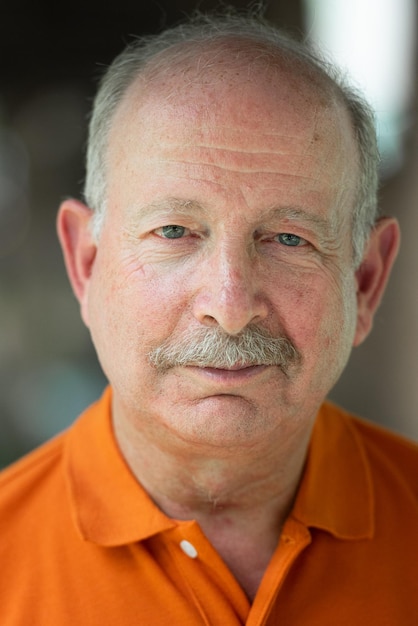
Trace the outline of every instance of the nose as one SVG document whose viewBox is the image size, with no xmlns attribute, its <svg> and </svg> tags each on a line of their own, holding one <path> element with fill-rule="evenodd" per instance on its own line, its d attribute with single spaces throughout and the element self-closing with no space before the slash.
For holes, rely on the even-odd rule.
<svg viewBox="0 0 418 626">
<path fill-rule="evenodd" d="M 248 324 L 260 322 L 268 316 L 268 304 L 261 291 L 259 276 L 255 263 L 246 250 L 234 250 L 230 248 L 215 251 L 209 261 L 202 265 L 199 281 L 200 281 L 193 304 L 193 312 L 196 319 L 202 324 L 208 326 L 218 325 L 228 334 L 235 335 L 244 329 Z"/>
</svg>

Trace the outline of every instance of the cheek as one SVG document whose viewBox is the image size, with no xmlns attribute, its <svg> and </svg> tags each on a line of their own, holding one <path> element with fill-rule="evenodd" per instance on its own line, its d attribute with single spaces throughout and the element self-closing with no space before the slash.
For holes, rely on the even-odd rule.
<svg viewBox="0 0 418 626">
<path fill-rule="evenodd" d="M 342 343 L 351 345 L 355 326 L 355 296 L 353 286 L 350 282 L 338 282 L 325 275 L 317 276 L 311 276 L 296 277 L 281 290 L 278 307 L 282 312 L 286 329 L 298 347 L 302 352 L 307 351 L 307 359 L 311 355 L 317 359 L 319 352 L 328 351 L 340 348 Z"/>
<path fill-rule="evenodd" d="M 149 265 L 139 265 L 126 259 L 118 259 L 114 257 L 109 261 L 105 259 L 97 264 L 91 286 L 89 301 L 92 336 L 98 351 L 112 350 L 114 345 L 125 351 L 138 354 L 147 352 L 152 345 L 165 339 L 172 332 L 185 305 L 185 298 L 181 290 L 186 281 L 175 279 L 169 274 L 159 274 Z"/>
<path fill-rule="evenodd" d="M 355 294 L 350 291 L 349 286 L 326 280 L 322 277 L 312 277 L 305 281 L 302 287 L 293 290 L 291 298 L 287 298 L 288 304 L 285 314 L 284 328 L 294 342 L 302 356 L 303 367 L 300 374 L 305 396 L 307 388 L 309 399 L 321 402 L 339 378 L 350 356 L 355 328 Z"/>
</svg>

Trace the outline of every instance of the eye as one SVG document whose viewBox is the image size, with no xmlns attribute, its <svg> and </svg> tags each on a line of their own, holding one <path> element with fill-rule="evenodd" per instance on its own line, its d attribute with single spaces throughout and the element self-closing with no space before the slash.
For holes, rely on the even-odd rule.
<svg viewBox="0 0 418 626">
<path fill-rule="evenodd" d="M 187 228 L 177 225 L 167 225 L 162 227 L 155 230 L 154 233 L 163 238 L 170 239 L 176 239 L 181 238 L 190 232 Z"/>
<path fill-rule="evenodd" d="M 299 236 L 289 233 L 280 233 L 274 238 L 282 244 L 286 246 L 293 247 L 298 247 L 307 245 L 308 242 L 303 238 Z"/>
</svg>

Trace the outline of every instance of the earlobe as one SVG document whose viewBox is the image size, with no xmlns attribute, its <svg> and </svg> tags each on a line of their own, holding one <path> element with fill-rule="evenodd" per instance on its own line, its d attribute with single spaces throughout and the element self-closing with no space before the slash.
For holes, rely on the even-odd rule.
<svg viewBox="0 0 418 626">
<path fill-rule="evenodd" d="M 374 315 L 378 308 L 384 292 L 399 249 L 400 235 L 398 222 L 393 218 L 381 218 L 376 224 L 370 236 L 361 265 L 356 273 L 357 289 L 357 324 L 354 342 L 354 346 L 361 344 L 365 339 L 372 328 Z"/>
<path fill-rule="evenodd" d="M 57 218 L 57 231 L 63 254 L 68 276 L 74 293 L 80 304 L 83 321 L 88 325 L 87 296 L 89 283 L 97 249 L 90 227 L 92 212 L 87 206 L 75 199 L 67 199 L 60 206 Z"/>
</svg>

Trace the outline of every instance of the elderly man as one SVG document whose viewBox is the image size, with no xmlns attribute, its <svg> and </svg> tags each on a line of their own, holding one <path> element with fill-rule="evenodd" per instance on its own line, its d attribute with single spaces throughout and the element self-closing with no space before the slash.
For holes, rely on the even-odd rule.
<svg viewBox="0 0 418 626">
<path fill-rule="evenodd" d="M 418 452 L 414 445 L 350 415 L 324 400 L 343 370 L 352 349 L 366 339 L 398 249 L 399 233 L 395 219 L 376 217 L 376 146 L 370 110 L 352 90 L 338 81 L 307 48 L 254 18 L 225 17 L 194 21 L 128 47 L 105 73 L 96 99 L 90 127 L 85 204 L 69 198 L 59 208 L 58 229 L 69 277 L 109 385 L 102 398 L 82 415 L 70 429 L 6 471 L 1 481 L 2 567 L 0 590 L 2 626 L 91 625 L 276 625 L 410 625 L 418 623 L 417 551 L 418 547 Z"/>
</svg>

